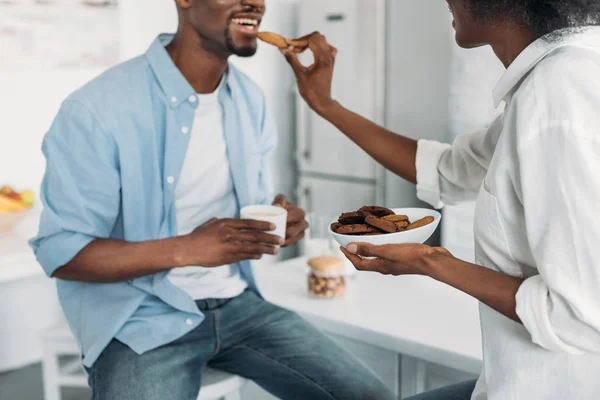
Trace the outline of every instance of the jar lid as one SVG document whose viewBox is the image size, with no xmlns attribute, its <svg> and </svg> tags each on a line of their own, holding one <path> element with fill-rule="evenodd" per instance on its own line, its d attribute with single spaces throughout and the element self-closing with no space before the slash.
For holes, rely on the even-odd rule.
<svg viewBox="0 0 600 400">
<path fill-rule="evenodd" d="M 313 271 L 323 273 L 338 273 L 344 270 L 344 260 L 340 258 L 333 256 L 318 256 L 320 257 L 315 257 L 308 260 L 308 264 Z"/>
</svg>

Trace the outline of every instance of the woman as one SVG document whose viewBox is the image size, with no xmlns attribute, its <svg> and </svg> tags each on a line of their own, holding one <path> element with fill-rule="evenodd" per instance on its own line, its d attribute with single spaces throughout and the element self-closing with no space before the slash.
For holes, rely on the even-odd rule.
<svg viewBox="0 0 600 400">
<path fill-rule="evenodd" d="M 296 73 L 300 92 L 310 106 L 379 162 L 402 177 L 417 184 L 418 196 L 436 207 L 477 199 L 474 231 L 477 266 L 455 258 L 447 250 L 420 245 L 373 246 L 357 242 L 342 250 L 358 269 L 393 275 L 422 274 L 450 285 L 479 300 L 484 352 L 484 367 L 480 379 L 415 397 L 415 399 L 600 399 L 600 262 L 595 255 L 600 242 L 600 180 L 597 176 L 600 166 L 600 26 L 600 2 L 593 0 L 448 0 L 458 44 L 466 49 L 489 44 L 507 69 L 494 91 L 495 102 L 506 102 L 505 113 L 491 124 L 489 130 L 459 137 L 451 146 L 425 140 L 415 141 L 388 131 L 343 108 L 329 94 L 336 50 L 317 32 L 308 39 L 316 61 L 309 69 L 302 66 L 292 51 L 283 52 Z M 359 256 L 377 257 L 367 261 Z"/>
</svg>

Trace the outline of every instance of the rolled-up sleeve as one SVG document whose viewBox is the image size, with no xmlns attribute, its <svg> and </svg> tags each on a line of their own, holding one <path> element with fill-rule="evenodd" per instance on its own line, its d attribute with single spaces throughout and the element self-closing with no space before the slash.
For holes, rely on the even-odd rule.
<svg viewBox="0 0 600 400">
<path fill-rule="evenodd" d="M 457 137 L 451 145 L 427 140 L 420 140 L 418 144 L 416 161 L 417 179 L 417 197 L 437 208 L 441 208 L 446 204 L 456 204 L 466 201 L 475 200 L 486 174 L 502 129 L 502 116 L 499 116 L 488 129 Z"/>
<path fill-rule="evenodd" d="M 66 101 L 62 106 L 43 142 L 42 150 L 46 160 L 46 170 L 41 189 L 41 198 L 43 209 L 38 235 L 30 241 L 38 261 L 48 276 L 52 276 L 57 269 L 66 264 L 92 241 L 98 238 L 108 238 L 113 230 L 119 211 L 120 203 L 120 178 L 116 144 L 113 137 L 109 136 L 90 110 L 78 102 Z"/>
<path fill-rule="evenodd" d="M 600 352 L 600 260 L 598 256 L 598 247 L 600 243 L 600 183 L 597 178 L 600 167 L 600 140 L 594 129 L 574 126 L 567 121 L 554 121 L 534 132 L 529 132 L 520 139 L 518 148 L 519 176 L 515 179 L 524 207 L 528 241 L 539 275 L 528 278 L 522 285 L 517 294 L 517 313 L 535 343 L 548 350 L 576 354 Z"/>
<path fill-rule="evenodd" d="M 275 119 L 269 110 L 263 96 L 263 113 L 261 125 L 262 126 L 259 141 L 260 150 L 261 156 L 259 178 L 259 204 L 271 204 L 275 197 L 271 164 L 272 160 L 272 156 L 277 146 L 277 131 Z"/>
</svg>

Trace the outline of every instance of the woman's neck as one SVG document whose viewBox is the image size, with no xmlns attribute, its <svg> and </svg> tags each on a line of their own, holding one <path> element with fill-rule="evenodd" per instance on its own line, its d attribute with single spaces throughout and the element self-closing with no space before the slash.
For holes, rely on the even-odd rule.
<svg viewBox="0 0 600 400">
<path fill-rule="evenodd" d="M 494 52 L 507 69 L 512 63 L 529 45 L 535 41 L 535 37 L 528 29 L 518 25 L 512 24 L 501 24 L 493 28 L 489 42 Z"/>
</svg>

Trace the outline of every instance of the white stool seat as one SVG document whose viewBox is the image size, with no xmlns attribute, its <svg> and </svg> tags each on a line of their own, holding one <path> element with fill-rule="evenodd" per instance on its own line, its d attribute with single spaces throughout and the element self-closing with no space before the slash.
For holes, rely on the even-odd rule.
<svg viewBox="0 0 600 400">
<path fill-rule="evenodd" d="M 61 400 L 61 387 L 88 387 L 87 378 L 81 366 L 79 347 L 72 335 L 67 323 L 64 321 L 43 333 L 42 338 L 44 354 L 43 361 L 44 400 Z M 224 372 L 206 368 L 203 372 L 201 389 L 197 400 L 239 400 L 239 391 L 247 382 L 244 378 Z M 75 358 L 70 362 L 63 365 L 59 361 L 59 356 L 71 356 Z"/>
<path fill-rule="evenodd" d="M 197 400 L 210 400 L 224 398 L 228 399 L 230 396 L 233 400 L 235 399 L 234 395 L 237 394 L 247 381 L 244 378 L 221 371 L 213 370 L 208 368 L 204 370 L 202 378 L 202 386 Z"/>
</svg>

